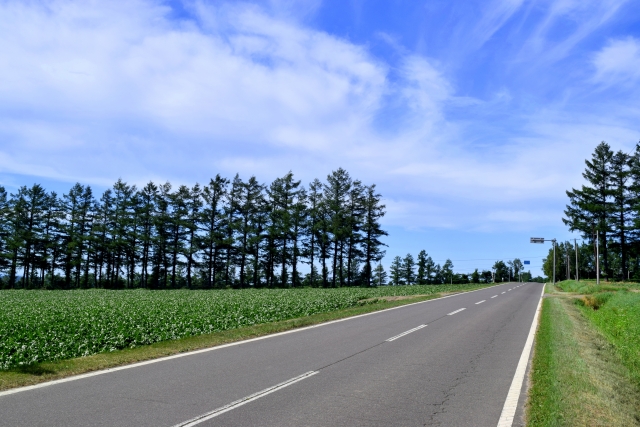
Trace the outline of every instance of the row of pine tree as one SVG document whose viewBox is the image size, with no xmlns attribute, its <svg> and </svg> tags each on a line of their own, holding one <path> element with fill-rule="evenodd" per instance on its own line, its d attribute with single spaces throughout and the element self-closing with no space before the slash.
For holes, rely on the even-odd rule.
<svg viewBox="0 0 640 427">
<path fill-rule="evenodd" d="M 633 278 L 640 279 L 640 142 L 633 153 L 627 153 L 620 151 L 614 153 L 606 142 L 602 142 L 596 147 L 591 159 L 585 160 L 586 166 L 583 176 L 587 183 L 580 188 L 567 191 L 570 203 L 566 206 L 564 222 L 570 230 L 580 232 L 584 241 L 578 248 L 578 263 L 579 277 L 595 277 L 595 264 L 596 242 L 600 244 L 601 274 L 606 278 L 615 280 Z M 557 246 L 556 261 L 556 278 L 575 278 L 575 243 L 566 242 Z M 544 265 L 545 274 L 550 277 L 553 269 L 553 257 L 551 249 Z"/>
<path fill-rule="evenodd" d="M 314 180 L 305 188 L 290 172 L 268 185 L 262 184 L 254 176 L 244 181 L 237 175 L 231 180 L 218 175 L 206 185 L 180 186 L 174 189 L 169 183 L 159 185 L 151 182 L 141 188 L 119 181 L 96 199 L 90 186 L 77 183 L 61 197 L 38 184 L 21 188 L 13 195 L 0 186 L 0 275 L 3 287 L 66 289 L 77 288 L 200 288 L 293 287 L 306 286 L 329 287 L 373 285 L 372 268 L 384 255 L 383 244 L 380 239 L 388 233 L 381 228 L 380 220 L 386 213 L 375 185 L 365 185 L 340 168 L 327 176 L 326 181 Z"/>
<path fill-rule="evenodd" d="M 397 255 L 392 261 L 388 275 L 380 263 L 374 270 L 373 281 L 376 286 L 389 285 L 393 286 L 406 285 L 455 284 L 504 282 L 512 280 L 530 281 L 535 280 L 542 280 L 542 278 L 533 279 L 530 271 L 525 272 L 523 262 L 518 258 L 505 262 L 501 260 L 496 261 L 491 270 L 484 270 L 480 272 L 477 268 L 471 273 L 454 273 L 453 268 L 453 262 L 448 258 L 442 265 L 435 263 L 425 250 L 421 250 L 415 260 L 412 254 L 408 254 L 403 258 Z"/>
</svg>

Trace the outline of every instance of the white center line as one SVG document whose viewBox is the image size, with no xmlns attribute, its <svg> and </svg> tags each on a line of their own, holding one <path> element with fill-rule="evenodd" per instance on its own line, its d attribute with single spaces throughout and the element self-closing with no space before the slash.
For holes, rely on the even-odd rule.
<svg viewBox="0 0 640 427">
<path fill-rule="evenodd" d="M 481 300 L 483 301 L 478 301 L 480 302 L 474 303 L 477 305 L 482 303 L 486 301 L 487 300 Z"/>
<path fill-rule="evenodd" d="M 422 324 L 422 325 L 404 332 L 400 334 L 390 338 L 384 341 L 390 342 L 395 340 L 401 337 L 409 334 L 413 332 L 423 328 L 427 326 L 427 325 Z"/>
<path fill-rule="evenodd" d="M 495 295 L 490 298 L 495 298 L 499 296 L 497 295 Z"/>
<path fill-rule="evenodd" d="M 245 397 L 226 405 L 181 423 L 177 424 L 172 427 L 191 427 L 211 419 L 245 404 L 251 402 L 302 380 L 310 377 L 318 373 L 318 371 L 311 371 L 296 377 L 288 380 L 279 384 Z"/>
<path fill-rule="evenodd" d="M 459 309 L 450 313 L 448 313 L 448 315 L 452 315 L 462 311 L 466 309 L 467 308 L 462 308 L 460 309 Z"/>
</svg>

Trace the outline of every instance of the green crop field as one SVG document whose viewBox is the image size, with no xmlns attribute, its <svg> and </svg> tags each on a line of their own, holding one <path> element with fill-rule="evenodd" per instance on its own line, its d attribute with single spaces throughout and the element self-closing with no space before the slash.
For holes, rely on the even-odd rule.
<svg viewBox="0 0 640 427">
<path fill-rule="evenodd" d="M 479 285 L 435 285 L 431 286 L 408 286 L 372 288 L 304 289 L 219 290 L 207 291 L 172 290 L 155 291 L 143 290 L 76 290 L 66 291 L 0 290 L 0 370 L 40 362 L 83 356 L 126 348 L 257 324 L 322 313 L 358 305 L 362 299 L 396 295 L 417 295 L 468 289 Z"/>
</svg>

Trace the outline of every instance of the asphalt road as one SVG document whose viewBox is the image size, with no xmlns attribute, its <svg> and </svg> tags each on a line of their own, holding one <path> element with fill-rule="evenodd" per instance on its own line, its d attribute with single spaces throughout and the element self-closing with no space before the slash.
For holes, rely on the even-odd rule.
<svg viewBox="0 0 640 427">
<path fill-rule="evenodd" d="M 528 335 L 540 297 L 543 285 L 511 283 L 477 291 L 402 307 L 217 349 L 6 395 L 0 394 L 0 426 L 239 426 L 496 426 Z"/>
</svg>

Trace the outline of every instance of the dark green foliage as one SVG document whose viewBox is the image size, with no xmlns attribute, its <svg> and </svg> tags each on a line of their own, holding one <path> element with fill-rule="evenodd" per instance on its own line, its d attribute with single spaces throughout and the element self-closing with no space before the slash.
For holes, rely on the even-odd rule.
<svg viewBox="0 0 640 427">
<path fill-rule="evenodd" d="M 630 258 L 637 258 L 639 250 L 638 221 L 640 210 L 640 145 L 637 146 L 634 154 L 630 155 L 621 151 L 614 153 L 607 143 L 603 142 L 596 147 L 591 160 L 585 160 L 586 168 L 583 175 L 587 182 L 581 189 L 573 189 L 567 192 L 569 200 L 563 221 L 571 231 L 579 231 L 582 235 L 594 248 L 595 253 L 596 236 L 599 235 L 600 251 L 602 258 L 602 276 L 609 278 L 629 278 Z"/>
<path fill-rule="evenodd" d="M 169 183 L 158 185 L 150 182 L 141 189 L 119 180 L 96 200 L 90 187 L 76 184 L 62 197 L 47 192 L 39 185 L 20 188 L 16 194 L 9 194 L 0 186 L 0 279 L 3 288 L 153 288 L 220 288 L 330 286 L 372 286 L 372 265 L 383 257 L 381 237 L 388 234 L 379 225 L 386 210 L 374 185 L 365 186 L 342 169 L 330 173 L 325 184 L 315 179 L 307 191 L 291 172 L 267 186 L 252 177 L 245 182 L 237 175 L 230 181 L 218 175 L 205 186 L 180 186 L 174 189 Z M 306 279 L 300 272 L 300 263 L 309 263 L 311 272 Z"/>
<path fill-rule="evenodd" d="M 495 263 L 493 267 L 494 275 L 494 282 L 503 282 L 509 280 L 510 271 L 507 266 L 504 262 L 500 260 Z"/>
<path fill-rule="evenodd" d="M 406 284 L 402 281 L 403 275 L 403 266 L 402 260 L 399 256 L 395 256 L 393 260 L 390 269 L 391 285 L 396 286 L 403 284 Z"/>
<path fill-rule="evenodd" d="M 479 283 L 480 281 L 480 275 L 477 268 L 476 268 L 472 274 L 471 281 L 473 283 Z"/>
<path fill-rule="evenodd" d="M 404 284 L 411 285 L 415 284 L 415 272 L 414 270 L 415 266 L 415 262 L 411 254 L 407 254 L 405 258 L 403 259 L 402 264 L 402 273 Z"/>
</svg>

